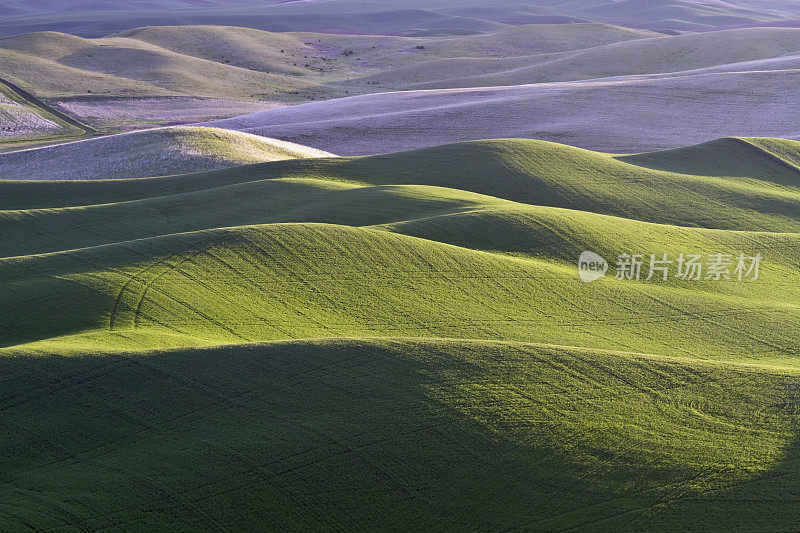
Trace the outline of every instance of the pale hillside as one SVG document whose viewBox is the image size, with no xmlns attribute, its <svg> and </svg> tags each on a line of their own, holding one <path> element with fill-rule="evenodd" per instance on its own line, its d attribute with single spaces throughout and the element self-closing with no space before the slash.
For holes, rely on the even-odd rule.
<svg viewBox="0 0 800 533">
<path fill-rule="evenodd" d="M 62 127 L 54 122 L 47 119 L 21 106 L 13 104 L 9 104 L 0 102 L 0 139 L 15 138 L 22 138 L 36 135 L 49 134 L 54 134 L 62 131 Z"/>
<path fill-rule="evenodd" d="M 245 164 L 290 159 L 331 156 L 328 153 L 287 142 L 218 129 L 197 127 L 178 127 L 142 131 L 74 142 L 48 147 L 0 154 L 0 178 L 18 180 L 107 179 L 134 178 L 166 175 L 216 169 Z"/>
</svg>

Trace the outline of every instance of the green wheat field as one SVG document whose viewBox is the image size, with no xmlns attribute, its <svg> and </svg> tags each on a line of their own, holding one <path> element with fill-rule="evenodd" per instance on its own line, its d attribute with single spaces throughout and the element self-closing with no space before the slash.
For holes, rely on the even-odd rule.
<svg viewBox="0 0 800 533">
<path fill-rule="evenodd" d="M 800 142 L 765 138 L 725 138 L 685 148 L 621 156 L 534 140 L 475 141 L 367 157 L 324 157 L 269 162 L 154 178 L 70 181 L 0 181 L 0 530 L 429 530 L 794 530 L 800 516 Z M 612 264 L 624 254 L 762 254 L 759 277 L 745 280 L 616 279 Z M 578 278 L 578 256 L 589 249 L 612 263 L 610 275 L 589 284 Z"/>
</svg>

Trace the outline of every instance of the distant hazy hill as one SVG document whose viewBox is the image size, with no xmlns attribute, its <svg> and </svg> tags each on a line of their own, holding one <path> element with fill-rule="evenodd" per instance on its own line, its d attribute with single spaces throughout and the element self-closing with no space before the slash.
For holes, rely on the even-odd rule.
<svg viewBox="0 0 800 533">
<path fill-rule="evenodd" d="M 514 136 L 569 141 L 579 146 L 610 151 L 640 151 L 681 146 L 688 140 L 702 142 L 723 135 L 794 137 L 800 135 L 800 113 L 793 104 L 796 84 L 800 81 L 800 72 L 793 70 L 775 70 L 636 77 L 576 82 L 376 94 L 299 105 L 213 122 L 209 125 L 291 140 L 343 155 L 367 154 L 436 145 L 448 140 L 467 140 L 474 137 L 492 138 Z"/>
<path fill-rule="evenodd" d="M 542 53 L 525 57 L 467 59 L 463 58 L 439 59 L 412 64 L 347 82 L 348 86 L 358 87 L 363 84 L 399 89 L 418 88 L 422 89 L 511 85 L 560 81 L 581 80 L 638 74 L 670 73 L 717 66 L 719 71 L 731 71 L 755 69 L 755 65 L 739 67 L 735 64 L 763 60 L 760 70 L 777 70 L 790 67 L 779 63 L 797 60 L 800 49 L 800 29 L 786 28 L 747 28 L 674 36 L 632 40 L 604 45 L 586 45 L 576 52 L 564 53 Z M 590 25 L 566 25 L 582 27 L 589 31 Z M 572 40 L 580 39 L 574 34 Z M 556 52 L 552 49 L 541 52 Z"/>
<path fill-rule="evenodd" d="M 479 33 L 495 30 L 507 25 L 596 21 L 656 28 L 662 30 L 688 30 L 737 25 L 800 17 L 800 11 L 794 2 L 741 1 L 737 2 L 676 0 L 671 2 L 632 0 L 592 2 L 586 0 L 534 1 L 505 0 L 491 3 L 484 0 L 392 0 L 329 0 L 284 2 L 214 1 L 192 2 L 179 0 L 120 2 L 46 2 L 33 7 L 24 1 L 1 0 L 0 15 L 6 14 L 6 20 L 0 19 L 0 37 L 34 31 L 53 30 L 93 37 L 138 26 L 157 25 L 214 24 L 240 26 L 273 31 L 324 31 L 419 35 Z"/>
<path fill-rule="evenodd" d="M 532 137 L 571 142 L 589 148 L 630 151 L 673 147 L 729 134 L 796 137 L 800 134 L 791 101 L 800 57 L 800 30 L 789 28 L 747 28 L 673 36 L 603 24 L 524 24 L 481 35 L 441 37 L 410 37 L 267 32 L 245 28 L 210 26 L 141 27 L 100 39 L 87 39 L 54 32 L 34 33 L 0 40 L 3 76 L 41 97 L 52 99 L 59 108 L 102 127 L 137 127 L 190 122 L 245 113 L 265 101 L 267 107 L 325 99 L 330 101 L 268 111 L 218 124 L 350 155 L 406 149 L 480 137 Z M 7 112 L 2 123 L 7 131 L 19 129 L 19 108 Z M 431 92 L 378 94 L 407 89 L 435 89 Z M 690 132 L 683 126 L 688 117 L 700 117 Z M 196 98 L 215 99 L 203 105 Z M 470 90 L 441 91 L 464 86 Z M 368 94 L 356 99 L 341 97 Z"/>
<path fill-rule="evenodd" d="M 293 91 L 315 91 L 315 83 L 295 78 L 287 78 L 281 70 L 270 72 L 256 71 L 178 53 L 138 40 L 115 38 L 92 40 L 54 32 L 25 34 L 0 41 L 0 55 L 3 59 L 3 75 L 29 88 L 40 96 L 65 96 L 77 94 L 104 94 L 133 96 L 182 94 L 239 97 L 272 96 Z"/>
</svg>

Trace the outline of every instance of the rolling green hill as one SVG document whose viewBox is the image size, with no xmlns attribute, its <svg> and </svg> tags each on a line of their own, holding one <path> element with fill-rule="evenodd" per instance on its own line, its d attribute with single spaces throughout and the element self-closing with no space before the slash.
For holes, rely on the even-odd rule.
<svg viewBox="0 0 800 533">
<path fill-rule="evenodd" d="M 759 526 L 778 530 L 797 521 L 796 507 L 774 500 L 797 484 L 795 421 L 797 374 L 793 371 L 526 344 L 432 340 L 327 340 L 172 350 L 154 354 L 1 357 L 2 370 L 20 377 L 5 389 L 2 442 L 13 454 L 3 454 L 3 528 L 31 527 L 110 529 L 219 528 L 315 529 L 522 528 L 601 530 Z M 82 414 L 91 408 L 91 422 Z"/>
<path fill-rule="evenodd" d="M 792 495 L 798 473 L 797 394 L 800 317 L 800 142 L 759 138 L 728 138 L 679 150 L 621 156 L 526 139 L 479 141 L 371 157 L 292 159 L 173 176 L 114 180 L 0 181 L 0 432 L 0 529 L 520 529 L 527 530 L 790 529 L 798 518 Z M 621 253 L 763 255 L 757 280 L 615 279 L 613 262 Z M 581 283 L 575 263 L 583 250 L 593 250 L 612 262 L 610 275 L 593 283 Z"/>
</svg>

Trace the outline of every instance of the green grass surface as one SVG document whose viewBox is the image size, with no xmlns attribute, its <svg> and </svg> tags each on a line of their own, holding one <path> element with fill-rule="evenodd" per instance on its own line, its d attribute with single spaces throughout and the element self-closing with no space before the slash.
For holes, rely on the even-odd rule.
<svg viewBox="0 0 800 533">
<path fill-rule="evenodd" d="M 800 344 L 800 143 L 770 139 L 723 139 L 703 145 L 659 153 L 619 156 L 528 140 L 479 141 L 383 156 L 279 161 L 195 174 L 110 181 L 0 182 L 0 383 L 0 525 L 5 529 L 412 529 L 634 530 L 791 529 L 796 522 L 798 357 Z M 762 253 L 761 275 L 757 281 L 630 281 L 608 277 L 588 285 L 577 279 L 576 260 L 588 248 L 612 260 L 620 253 Z"/>
<path fill-rule="evenodd" d="M 797 522 L 796 505 L 771 499 L 797 485 L 795 428 L 798 378 L 796 372 L 526 344 L 430 340 L 331 340 L 246 345 L 123 355 L 72 354 L 69 358 L 42 354 L 0 358 L 2 369 L 18 378 L 6 387 L 1 438 L 4 447 L 2 512 L 6 529 L 33 525 L 44 528 L 127 529 L 416 529 L 618 529 L 740 527 L 752 524 L 774 529 Z"/>
</svg>

